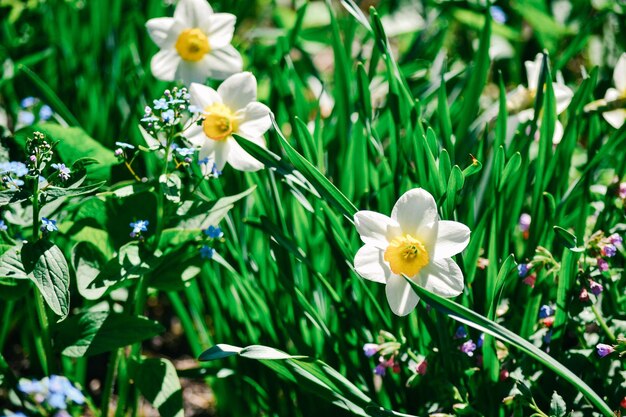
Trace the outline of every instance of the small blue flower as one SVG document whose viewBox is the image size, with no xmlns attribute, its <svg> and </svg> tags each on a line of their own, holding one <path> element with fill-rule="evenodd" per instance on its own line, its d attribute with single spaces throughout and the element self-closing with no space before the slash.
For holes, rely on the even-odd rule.
<svg viewBox="0 0 626 417">
<path fill-rule="evenodd" d="M 20 103 L 20 107 L 24 109 L 28 107 L 33 107 L 36 103 L 37 105 L 37 99 L 34 97 L 24 97 Z"/>
<path fill-rule="evenodd" d="M 615 348 L 610 345 L 601 343 L 596 346 L 597 352 L 598 355 L 603 358 L 604 357 L 614 352 Z"/>
<path fill-rule="evenodd" d="M 64 164 L 52 164 L 52 167 L 58 171 L 58 175 L 61 180 L 66 181 L 70 178 L 71 170 Z"/>
<path fill-rule="evenodd" d="M 542 305 L 539 312 L 539 318 L 543 319 L 551 316 L 554 315 L 555 311 L 553 308 L 547 305 Z"/>
<path fill-rule="evenodd" d="M 168 108 L 168 104 L 166 99 L 164 98 L 160 98 L 162 99 L 154 100 L 153 99 L 154 109 L 157 110 L 167 110 Z"/>
<path fill-rule="evenodd" d="M 0 175 L 9 173 L 14 175 L 18 177 L 22 177 L 27 174 L 29 170 L 24 163 L 15 161 L 9 162 L 0 162 Z"/>
<path fill-rule="evenodd" d="M 8 227 L 5 222 L 4 220 L 0 220 L 0 231 L 5 231 L 9 228 Z"/>
<path fill-rule="evenodd" d="M 177 151 L 181 156 L 185 157 L 192 156 L 195 154 L 196 150 L 193 148 L 178 148 Z"/>
<path fill-rule="evenodd" d="M 456 330 L 454 337 L 456 339 L 463 339 L 467 337 L 467 332 L 464 326 L 459 326 Z"/>
<path fill-rule="evenodd" d="M 18 113 L 18 119 L 19 123 L 25 125 L 29 125 L 33 124 L 35 120 L 35 116 L 32 112 L 24 110 L 20 110 Z"/>
<path fill-rule="evenodd" d="M 200 254 L 203 259 L 210 259 L 214 256 L 215 252 L 216 251 L 212 248 L 206 245 L 203 245 L 200 249 Z"/>
<path fill-rule="evenodd" d="M 190 112 L 195 114 L 200 113 L 202 112 L 202 108 L 195 105 L 190 105 L 188 108 L 188 109 Z"/>
<path fill-rule="evenodd" d="M 503 24 L 507 21 L 507 17 L 504 11 L 500 7 L 496 6 L 491 6 L 489 10 L 492 17 L 494 21 L 498 23 Z"/>
<path fill-rule="evenodd" d="M 42 222 L 41 231 L 45 233 L 50 232 L 58 231 L 57 223 L 56 220 L 48 219 L 44 217 L 42 217 L 41 222 Z"/>
<path fill-rule="evenodd" d="M 210 238 L 213 239 L 221 238 L 223 235 L 223 233 L 220 227 L 211 225 L 206 229 L 204 230 L 204 234 Z"/>
<path fill-rule="evenodd" d="M 23 99 L 22 99 L 20 103 L 20 107 L 24 108 L 28 108 L 33 106 L 36 104 L 37 100 L 36 98 L 32 97 L 27 97 Z"/>
<path fill-rule="evenodd" d="M 44 121 L 48 120 L 52 117 L 53 113 L 53 111 L 50 106 L 44 104 L 40 109 L 39 114 L 39 119 Z"/>
<path fill-rule="evenodd" d="M 525 277 L 528 273 L 528 265 L 524 263 L 523 264 L 519 264 L 517 267 L 519 276 L 521 277 Z"/>
<path fill-rule="evenodd" d="M 484 343 L 484 339 L 485 337 L 484 333 L 481 333 L 477 341 L 477 347 L 480 348 L 482 347 Z"/>
<path fill-rule="evenodd" d="M 44 386 L 40 381 L 34 380 L 23 379 L 18 382 L 17 389 L 23 393 L 30 395 L 40 393 L 44 391 Z"/>
<path fill-rule="evenodd" d="M 549 330 L 543 337 L 543 342 L 546 344 L 550 344 L 552 336 L 552 330 Z"/>
<path fill-rule="evenodd" d="M 131 149 L 135 149 L 135 146 L 128 143 L 122 142 L 115 142 L 116 146 L 121 147 L 119 148 Z"/>
<path fill-rule="evenodd" d="M 67 406 L 66 399 L 64 395 L 60 393 L 51 393 L 46 397 L 46 401 L 49 406 L 55 409 L 59 409 L 63 410 L 67 408 Z"/>
<path fill-rule="evenodd" d="M 130 227 L 133 229 L 131 233 L 130 232 L 130 236 L 134 238 L 141 234 L 141 232 L 146 232 L 149 224 L 149 220 L 138 220 L 138 221 L 130 223 Z"/>
<path fill-rule="evenodd" d="M 170 124 L 174 122 L 175 118 L 175 112 L 171 109 L 169 109 L 162 113 L 161 116 L 164 122 Z"/>
</svg>

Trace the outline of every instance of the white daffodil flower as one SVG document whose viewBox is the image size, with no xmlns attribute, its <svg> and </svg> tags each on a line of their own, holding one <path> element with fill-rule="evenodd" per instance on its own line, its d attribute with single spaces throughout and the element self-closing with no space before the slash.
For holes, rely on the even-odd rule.
<svg viewBox="0 0 626 417">
<path fill-rule="evenodd" d="M 161 50 L 151 59 L 151 69 L 154 76 L 160 80 L 171 81 L 178 79 L 187 84 L 194 82 L 204 83 L 209 78 L 222 80 L 233 74 L 241 71 L 243 67 L 242 58 L 238 51 L 230 44 L 233 36 L 236 17 L 228 13 L 214 13 L 209 3 L 203 0 L 180 0 L 172 18 L 166 17 L 150 19 L 146 24 L 149 35 Z"/>
<path fill-rule="evenodd" d="M 614 84 L 616 88 L 609 88 L 606 92 L 604 99 L 607 103 L 618 100 L 626 100 L 626 53 L 623 53 L 620 57 L 615 67 L 613 77 Z M 620 108 L 602 113 L 602 114 L 606 121 L 614 128 L 619 129 L 624 123 L 626 119 L 626 109 Z"/>
<path fill-rule="evenodd" d="M 200 124 L 194 124 L 187 128 L 183 133 L 187 140 L 199 148 L 199 159 L 203 160 L 207 158 L 214 164 L 216 169 L 221 171 L 227 162 L 235 169 L 243 171 L 256 171 L 263 168 L 263 164 L 251 156 L 237 143 L 232 134 L 240 135 L 262 147 L 267 147 L 263 135 L 271 127 L 270 109 L 265 105 L 256 101 L 257 97 L 257 84 L 255 76 L 247 71 L 229 77 L 218 87 L 217 91 L 205 85 L 194 83 L 190 85 L 191 104 L 201 110 L 202 119 Z M 206 168 L 207 172 L 211 171 L 209 164 L 203 164 Z"/>
<path fill-rule="evenodd" d="M 507 95 L 507 107 L 510 113 L 516 113 L 517 120 L 522 123 L 528 122 L 534 118 L 534 107 L 541 69 L 542 59 L 542 54 L 537 54 L 535 61 L 526 61 L 525 65 L 527 73 L 528 88 L 521 85 Z M 563 113 L 569 105 L 573 96 L 573 91 L 563 83 L 557 81 L 552 83 L 556 101 L 556 111 L 557 115 Z M 553 139 L 553 144 L 558 144 L 562 138 L 564 129 L 561 123 L 557 119 Z"/>
<path fill-rule="evenodd" d="M 402 316 L 409 314 L 417 305 L 419 298 L 402 275 L 406 275 L 418 285 L 438 295 L 445 297 L 453 297 L 462 293 L 464 286 L 464 280 L 461 270 L 451 257 L 463 251 L 469 243 L 470 231 L 468 227 L 461 223 L 453 221 L 443 221 L 439 219 L 436 203 L 432 195 L 423 189 L 418 188 L 407 191 L 396 203 L 390 217 L 371 211 L 360 211 L 355 214 L 354 221 L 361 239 L 365 244 L 356 254 L 354 264 L 356 272 L 364 278 L 376 282 L 386 284 L 386 294 L 390 307 L 395 314 Z"/>
</svg>

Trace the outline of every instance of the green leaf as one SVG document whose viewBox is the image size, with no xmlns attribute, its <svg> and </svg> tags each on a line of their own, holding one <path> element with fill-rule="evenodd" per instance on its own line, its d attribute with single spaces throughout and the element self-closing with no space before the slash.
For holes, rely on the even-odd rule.
<svg viewBox="0 0 626 417">
<path fill-rule="evenodd" d="M 25 190 L 9 189 L 7 190 L 0 191 L 0 207 L 6 205 L 20 202 L 25 201 L 29 198 L 29 195 Z"/>
<path fill-rule="evenodd" d="M 575 252 L 580 252 L 584 249 L 577 247 L 577 240 L 576 236 L 567 230 L 559 226 L 553 226 L 554 232 L 555 230 L 556 235 L 565 247 Z"/>
<path fill-rule="evenodd" d="M 161 358 L 150 358 L 142 360 L 134 369 L 134 375 L 137 386 L 144 397 L 157 409 L 162 417 L 184 417 L 182 388 L 174 365 L 168 360 Z"/>
<path fill-rule="evenodd" d="M 95 355 L 133 344 L 151 338 L 161 333 L 165 330 L 159 323 L 142 316 L 133 316 L 125 314 L 102 311 L 82 313 L 71 317 L 63 322 L 54 329 L 55 344 L 64 355 L 71 357 L 82 357 Z"/>
<path fill-rule="evenodd" d="M 15 279 L 30 279 L 29 275 L 26 271 L 22 262 L 21 249 L 20 247 L 12 247 L 0 256 L 0 279 L 8 278 Z"/>
<path fill-rule="evenodd" d="M 274 119 L 272 122 L 276 131 L 280 142 L 287 155 L 295 166 L 313 186 L 328 203 L 338 209 L 347 217 L 351 219 L 358 210 L 349 199 L 348 199 L 320 172 L 309 162 L 293 149 L 281 132 Z"/>
<path fill-rule="evenodd" d="M 74 246 L 72 253 L 72 263 L 74 267 L 79 294 L 88 300 L 97 300 L 105 294 L 108 286 L 90 287 L 95 281 L 106 262 L 105 256 L 102 253 L 95 245 L 89 242 L 80 242 Z"/>
<path fill-rule="evenodd" d="M 564 417 L 567 412 L 567 407 L 565 402 L 561 396 L 554 390 L 551 400 L 550 405 L 551 412 L 550 410 L 550 417 Z"/>
<path fill-rule="evenodd" d="M 29 243 L 24 245 L 21 252 L 22 263 L 26 272 L 37 287 L 47 304 L 54 313 L 63 319 L 68 316 L 70 300 L 69 283 L 70 279 L 69 270 L 66 260 L 62 252 L 57 246 L 46 240 L 41 240 L 33 244 Z"/>
<path fill-rule="evenodd" d="M 410 279 L 405 277 L 415 292 L 427 303 L 442 313 L 462 323 L 493 336 L 513 346 L 550 369 L 572 385 L 579 391 L 606 417 L 612 417 L 613 413 L 611 409 L 597 393 L 583 381 L 565 366 L 558 362 L 548 354 L 513 332 L 477 313 L 453 301 L 441 297 L 419 286 Z"/>
<path fill-rule="evenodd" d="M 243 348 L 238 347 L 226 344 L 219 344 L 210 348 L 201 354 L 199 358 L 200 361 L 210 361 L 220 359 L 239 354 L 243 349 Z"/>
<path fill-rule="evenodd" d="M 174 203 L 179 203 L 181 199 L 181 192 L 182 184 L 181 180 L 179 176 L 175 174 L 164 175 L 159 176 L 159 181 L 161 188 L 161 193 L 165 195 L 166 199 Z"/>
</svg>

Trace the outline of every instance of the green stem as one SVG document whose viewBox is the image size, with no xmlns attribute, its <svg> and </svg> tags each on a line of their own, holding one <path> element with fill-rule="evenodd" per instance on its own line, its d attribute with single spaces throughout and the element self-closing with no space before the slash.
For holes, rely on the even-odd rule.
<svg viewBox="0 0 626 417">
<path fill-rule="evenodd" d="M 603 318 L 601 316 L 595 304 L 592 304 L 591 307 L 594 314 L 598 322 L 603 330 L 606 334 L 609 339 L 614 343 L 618 340 L 617 339 L 615 335 L 610 329 Z"/>
<path fill-rule="evenodd" d="M 0 352 L 3 350 L 7 335 L 9 331 L 12 322 L 11 317 L 12 317 L 15 304 L 15 301 L 11 300 L 6 302 L 2 319 L 2 324 L 0 328 Z"/>
<path fill-rule="evenodd" d="M 108 417 L 109 413 L 110 400 L 114 383 L 115 373 L 117 367 L 119 362 L 120 357 L 123 353 L 121 348 L 111 352 L 108 365 L 107 372 L 103 389 L 103 393 L 101 403 L 102 416 Z"/>
<path fill-rule="evenodd" d="M 41 339 L 45 352 L 45 356 L 47 360 L 46 375 L 55 373 L 56 369 L 55 363 L 52 354 L 51 338 L 50 336 L 48 315 L 45 303 L 41 294 L 37 289 L 35 289 L 36 297 L 36 305 L 35 305 L 41 331 Z"/>
<path fill-rule="evenodd" d="M 130 382 L 127 373 L 127 359 L 124 354 L 121 354 L 119 359 L 118 374 L 118 379 L 119 393 L 116 412 L 115 413 L 115 417 L 123 417 L 125 414 L 125 410 L 129 392 Z M 123 348 L 120 348 L 120 352 L 121 352 Z"/>
</svg>

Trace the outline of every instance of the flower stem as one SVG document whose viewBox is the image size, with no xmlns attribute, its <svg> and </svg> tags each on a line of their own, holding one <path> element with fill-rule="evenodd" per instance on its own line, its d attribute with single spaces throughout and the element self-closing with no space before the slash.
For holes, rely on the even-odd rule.
<svg viewBox="0 0 626 417">
<path fill-rule="evenodd" d="M 608 337 L 611 341 L 611 342 L 615 343 L 617 339 L 615 335 L 610 329 L 603 318 L 601 316 L 595 304 L 592 304 L 591 307 L 594 314 L 599 324 Z"/>
</svg>

